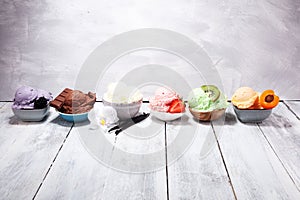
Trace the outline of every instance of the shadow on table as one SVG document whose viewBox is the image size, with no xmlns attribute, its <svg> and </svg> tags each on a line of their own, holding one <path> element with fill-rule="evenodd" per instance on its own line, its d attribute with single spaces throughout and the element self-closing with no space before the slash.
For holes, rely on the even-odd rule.
<svg viewBox="0 0 300 200">
<path fill-rule="evenodd" d="M 90 120 L 88 120 L 81 122 L 70 122 L 65 120 L 59 116 L 57 116 L 57 117 L 50 121 L 50 123 L 53 123 L 61 126 L 68 127 L 72 127 L 70 126 L 74 125 L 74 127 L 79 127 L 86 126 L 91 124 Z"/>
<path fill-rule="evenodd" d="M 50 113 L 49 113 L 40 121 L 23 121 L 14 115 L 10 117 L 9 118 L 9 124 L 12 125 L 30 125 L 28 124 L 33 125 L 39 125 L 43 123 L 48 120 L 48 119 L 50 115 Z"/>
<path fill-rule="evenodd" d="M 86 126 L 91 124 L 90 120 L 85 120 L 87 121 L 79 122 L 74 122 L 74 127 L 79 127 Z"/>
<path fill-rule="evenodd" d="M 235 125 L 236 124 L 238 119 L 237 118 L 234 114 L 230 113 L 226 113 L 225 116 L 225 125 Z"/>
<path fill-rule="evenodd" d="M 180 125 L 184 126 L 192 124 L 189 122 L 189 115 L 188 117 L 185 113 L 183 116 L 177 119 L 172 121 L 168 121 L 167 124 L 172 125 Z"/>
<path fill-rule="evenodd" d="M 63 119 L 59 116 L 57 116 L 57 117 L 51 120 L 50 123 L 56 124 L 61 126 L 68 127 L 72 126 L 73 124 L 73 122 L 69 122 Z"/>
<path fill-rule="evenodd" d="M 283 128 L 288 129 L 293 127 L 293 121 L 290 120 L 285 116 L 274 113 L 272 113 L 268 118 L 263 121 L 259 123 L 259 126 L 264 127 L 268 127 Z"/>
<path fill-rule="evenodd" d="M 199 120 L 194 117 L 193 116 L 192 120 L 197 123 L 205 126 L 209 126 L 212 124 L 208 121 L 203 121 Z"/>
</svg>

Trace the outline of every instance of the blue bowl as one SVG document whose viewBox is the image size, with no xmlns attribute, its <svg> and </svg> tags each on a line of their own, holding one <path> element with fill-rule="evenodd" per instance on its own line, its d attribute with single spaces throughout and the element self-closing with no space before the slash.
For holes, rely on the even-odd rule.
<svg viewBox="0 0 300 200">
<path fill-rule="evenodd" d="M 89 112 L 77 114 L 68 114 L 57 111 L 59 113 L 60 117 L 67 121 L 72 122 L 82 122 L 88 120 L 88 114 Z"/>
</svg>

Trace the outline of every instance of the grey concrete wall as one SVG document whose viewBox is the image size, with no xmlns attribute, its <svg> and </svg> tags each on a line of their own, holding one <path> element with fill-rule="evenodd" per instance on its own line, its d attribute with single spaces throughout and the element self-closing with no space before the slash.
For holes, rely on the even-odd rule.
<svg viewBox="0 0 300 200">
<path fill-rule="evenodd" d="M 121 0 L 110 1 L 106 0 L 26 0 L 0 0 L 0 100 L 12 100 L 16 88 L 23 84 L 42 88 L 51 91 L 56 94 L 66 87 L 73 87 L 80 68 L 87 57 L 98 45 L 117 34 L 128 31 L 141 28 L 159 28 L 172 30 L 185 35 L 203 47 L 215 64 L 222 79 L 225 92 L 230 97 L 235 89 L 243 85 L 250 86 L 259 91 L 270 88 L 275 90 L 282 99 L 300 99 L 299 75 L 300 69 L 300 0 L 282 0 L 185 0 L 180 1 L 170 0 L 131 0 L 127 1 Z M 193 80 L 191 71 L 182 61 L 170 58 L 166 55 L 149 52 L 131 54 L 115 63 L 105 76 L 97 93 L 100 98 L 105 84 L 112 80 L 117 80 L 129 71 L 133 67 L 143 64 L 153 63 L 169 65 L 186 77 L 194 85 L 200 85 L 201 81 Z"/>
</svg>

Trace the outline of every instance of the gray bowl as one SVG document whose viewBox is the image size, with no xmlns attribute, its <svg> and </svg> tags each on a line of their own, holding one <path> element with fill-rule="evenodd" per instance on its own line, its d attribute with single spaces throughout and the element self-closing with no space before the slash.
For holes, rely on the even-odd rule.
<svg viewBox="0 0 300 200">
<path fill-rule="evenodd" d="M 118 118 L 122 120 L 123 119 L 128 119 L 134 117 L 138 113 L 142 103 L 142 99 L 136 102 L 125 104 L 127 103 L 112 103 L 107 101 L 103 99 L 103 102 L 104 106 L 110 106 L 114 108 L 116 110 Z"/>
<path fill-rule="evenodd" d="M 12 108 L 13 111 L 16 117 L 23 121 L 32 121 L 34 122 L 38 121 L 42 121 L 44 118 L 48 113 L 50 108 L 49 105 L 45 108 L 41 109 L 18 109 Z"/>
<path fill-rule="evenodd" d="M 272 109 L 239 109 L 235 106 L 233 106 L 235 112 L 238 118 L 241 122 L 248 123 L 256 123 L 261 122 L 267 118 L 269 117 L 272 112 Z"/>
</svg>

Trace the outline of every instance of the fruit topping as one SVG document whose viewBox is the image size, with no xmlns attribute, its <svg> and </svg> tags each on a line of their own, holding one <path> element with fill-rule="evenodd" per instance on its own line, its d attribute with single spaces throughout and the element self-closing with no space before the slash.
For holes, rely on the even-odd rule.
<svg viewBox="0 0 300 200">
<path fill-rule="evenodd" d="M 34 101 L 34 109 L 42 109 L 46 107 L 48 103 L 47 99 L 45 97 L 41 97 L 37 99 Z"/>
<path fill-rule="evenodd" d="M 271 109 L 277 106 L 279 102 L 279 97 L 275 95 L 274 91 L 272 90 L 266 90 L 260 95 L 259 99 L 259 102 L 262 107 L 266 109 Z"/>
<path fill-rule="evenodd" d="M 209 97 L 213 102 L 217 100 L 220 96 L 220 92 L 218 88 L 216 86 L 212 85 L 202 85 L 201 87 L 204 92 L 208 94 Z"/>
<path fill-rule="evenodd" d="M 168 112 L 171 113 L 181 113 L 185 111 L 185 106 L 184 102 L 183 102 L 180 100 L 178 99 L 176 99 L 172 101 L 169 108 Z"/>
</svg>

